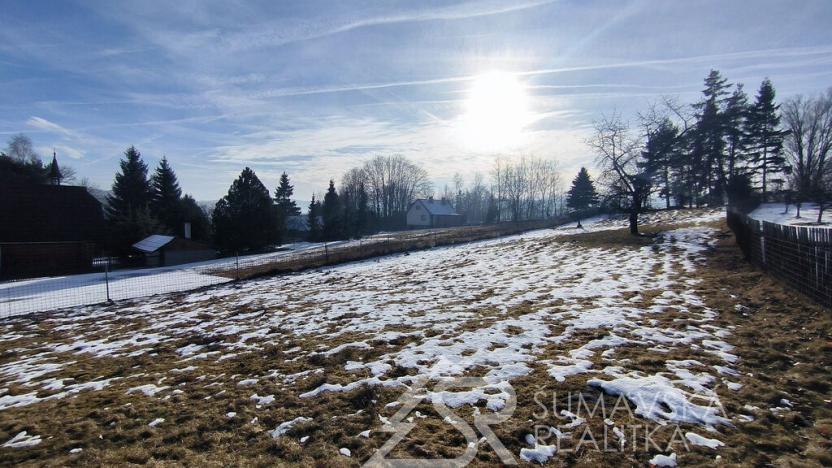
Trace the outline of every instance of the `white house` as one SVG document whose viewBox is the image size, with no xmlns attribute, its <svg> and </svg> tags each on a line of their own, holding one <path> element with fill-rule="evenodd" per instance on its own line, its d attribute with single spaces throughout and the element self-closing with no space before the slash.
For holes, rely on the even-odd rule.
<svg viewBox="0 0 832 468">
<path fill-rule="evenodd" d="M 437 200 L 431 199 L 418 199 L 413 202 L 409 208 L 406 216 L 407 226 L 411 228 L 446 227 L 462 225 L 464 221 L 462 215 L 456 213 L 448 200 Z"/>
</svg>

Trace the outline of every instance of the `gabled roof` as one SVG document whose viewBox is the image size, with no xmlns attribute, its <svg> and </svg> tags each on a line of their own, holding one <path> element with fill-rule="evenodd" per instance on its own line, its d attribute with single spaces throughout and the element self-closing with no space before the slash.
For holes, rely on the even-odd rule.
<svg viewBox="0 0 832 468">
<path fill-rule="evenodd" d="M 428 212 L 431 215 L 459 216 L 459 214 L 455 212 L 451 204 L 447 200 L 423 199 L 417 199 L 413 204 L 421 204 Z"/>
<path fill-rule="evenodd" d="M 148 237 L 134 244 L 133 243 L 133 248 L 147 253 L 151 253 L 156 251 L 173 241 L 176 237 L 165 235 L 152 235 Z"/>
</svg>

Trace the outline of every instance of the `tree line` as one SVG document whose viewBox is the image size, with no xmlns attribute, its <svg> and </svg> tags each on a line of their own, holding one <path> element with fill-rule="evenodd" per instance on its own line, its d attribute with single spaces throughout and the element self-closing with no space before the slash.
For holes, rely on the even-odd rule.
<svg viewBox="0 0 832 468">
<path fill-rule="evenodd" d="M 634 129 L 616 113 L 603 117 L 594 123 L 594 135 L 585 142 L 595 153 L 602 184 L 606 190 L 605 200 L 629 213 L 631 233 L 638 234 L 638 215 L 648 206 L 651 196 L 658 195 L 667 207 L 720 206 L 727 203 L 747 207 L 769 199 L 772 191 L 782 192 L 787 185 L 798 203 L 814 199 L 822 203 L 830 194 L 830 168 L 827 161 L 832 135 L 831 92 L 815 97 L 797 97 L 787 100 L 783 107 L 776 103 L 774 85 L 767 79 L 762 82 L 753 100 L 748 97 L 742 84 L 731 84 L 715 69 L 705 79 L 701 99 L 686 106 L 667 98 L 638 115 L 638 126 Z"/>
<path fill-rule="evenodd" d="M 595 154 L 600 177 L 595 182 L 583 166 L 567 192 L 562 191 L 558 167 L 553 160 L 530 156 L 496 159 L 489 179 L 475 171 L 467 182 L 458 172 L 441 193 L 468 224 L 523 221 L 574 213 L 578 219 L 602 207 L 629 212 L 631 233 L 638 234 L 638 215 L 657 198 L 667 208 L 731 204 L 744 206 L 767 200 L 773 191 L 790 196 L 799 203 L 810 200 L 821 202 L 821 212 L 831 193 L 832 167 L 827 161 L 832 144 L 832 91 L 812 97 L 796 96 L 779 105 L 772 82 L 764 79 L 753 98 L 748 97 L 741 83 L 732 84 L 715 69 L 705 79 L 701 99 L 686 105 L 668 97 L 639 114 L 635 128 L 614 113 L 595 122 L 593 136 L 585 141 Z M 181 189 L 176 174 L 165 156 L 151 175 L 138 150 L 131 146 L 124 153 L 105 208 L 110 231 L 108 248 L 117 255 L 128 255 L 132 244 L 150 234 L 163 233 L 183 236 L 183 225 L 190 222 L 192 239 L 211 243 L 225 253 L 263 250 L 284 242 L 290 230 L 302 232 L 309 241 L 330 241 L 360 237 L 381 230 L 406 228 L 406 212 L 415 199 L 432 197 L 435 191 L 425 169 L 400 155 L 376 156 L 342 174 L 339 186 L 331 179 L 323 195 L 313 196 L 305 216 L 293 198 L 294 187 L 284 171 L 273 195 L 251 168 L 245 168 L 209 213 Z M 57 172 L 66 180 L 76 176 L 71 168 L 43 163 L 26 136 L 16 135 L 0 158 L 2 177 L 44 184 Z"/>
<path fill-rule="evenodd" d="M 59 181 L 74 182 L 76 178 L 76 171 L 67 165 L 59 167 L 54 157 L 52 161 L 45 164 L 39 154 L 35 151 L 33 143 L 30 138 L 23 134 L 19 134 L 11 137 L 5 150 L 0 151 L 0 183 L 24 183 L 43 184 L 50 183 L 50 176 L 56 176 Z M 84 179 L 81 184 L 87 184 Z"/>
</svg>

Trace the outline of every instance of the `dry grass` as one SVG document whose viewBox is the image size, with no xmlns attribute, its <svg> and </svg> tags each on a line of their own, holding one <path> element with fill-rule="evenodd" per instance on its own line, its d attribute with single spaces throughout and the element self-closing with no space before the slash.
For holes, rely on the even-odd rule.
<svg viewBox="0 0 832 468">
<path fill-rule="evenodd" d="M 238 337 L 197 334 L 154 346 L 152 353 L 131 357 L 92 358 L 68 352 L 61 360 L 75 362 L 62 370 L 60 375 L 86 381 L 101 377 L 122 377 L 106 389 L 0 412 L 0 442 L 24 430 L 42 436 L 45 442 L 31 449 L 0 449 L 3 465 L 43 466 L 136 464 L 210 466 L 354 466 L 370 457 L 390 436 L 375 430 L 368 439 L 357 435 L 366 429 L 380 427 L 379 416 L 390 417 L 397 409 L 384 407 L 400 397 L 399 389 L 365 386 L 348 393 L 328 393 L 306 400 L 297 396 L 324 383 L 346 384 L 368 374 L 345 372 L 344 363 L 351 360 L 368 361 L 411 345 L 417 338 L 406 335 L 392 339 L 371 341 L 370 349 L 348 348 L 330 355 L 316 353 L 321 341 L 285 335 L 277 329 L 262 350 L 221 361 L 200 361 L 198 372 L 172 373 L 171 369 L 185 367 L 175 350 L 189 344 L 206 345 L 209 352 L 222 341 L 235 341 Z M 717 390 L 728 414 L 746 413 L 744 405 L 756 405 L 755 419 L 721 431 L 726 446 L 717 452 L 702 448 L 679 454 L 681 465 L 713 466 L 716 453 L 730 465 L 832 465 L 832 416 L 830 386 L 832 379 L 832 325 L 830 314 L 744 263 L 723 225 L 720 239 L 695 274 L 700 281 L 695 287 L 707 307 L 720 312 L 713 325 L 733 328 L 729 341 L 737 348 L 740 391 Z M 541 364 L 534 364 L 532 374 L 512 381 L 519 403 L 511 420 L 493 428 L 515 457 L 524 446 L 524 435 L 534 431 L 534 423 L 564 424 L 550 414 L 541 419 L 535 394 L 556 395 L 562 408 L 569 393 L 613 407 L 615 399 L 586 384 L 593 375 L 579 374 L 557 383 Z M 436 414 L 431 405 L 422 403 L 416 409 L 426 416 L 391 455 L 395 457 L 448 458 L 463 452 L 466 440 Z M 663 371 L 667 360 L 696 358 L 707 367 L 722 362 L 711 354 L 676 347 L 661 355 L 642 345 L 617 347 L 613 361 L 594 355 L 594 368 L 599 369 L 617 360 L 629 359 L 628 367 L 651 373 Z M 0 365 L 34 354 L 39 342 L 70 343 L 72 338 L 45 320 L 35 324 L 21 321 L 16 327 L 25 337 L 0 344 Z M 644 465 L 650 457 L 645 451 L 599 452 L 586 449 L 559 455 L 550 462 L 555 466 Z M 623 230 L 571 235 L 551 241 L 605 249 L 640 249 L 655 242 L 651 237 L 632 238 Z M 519 317 L 545 307 L 557 310 L 569 307 L 560 298 L 547 301 L 524 302 L 502 314 L 487 307 L 454 333 L 482 328 L 509 317 Z M 553 359 L 600 336 L 598 329 L 576 332 L 564 343 L 550 344 L 540 350 L 539 359 Z M 128 389 L 148 382 L 184 390 L 160 399 L 125 393 Z M 239 387 L 234 376 L 288 375 L 315 369 L 321 370 L 285 383 L 282 377 L 262 378 L 253 386 Z M 665 313 L 649 317 L 657 324 L 685 325 L 691 317 L 672 306 Z M 265 432 L 300 415 L 314 420 L 293 427 L 288 437 L 273 439 Z M 662 291 L 646 290 L 629 295 L 633 307 L 648 308 Z M 492 466 L 500 463 L 494 451 L 482 446 L 473 466 Z M 326 347 L 373 338 L 366 334 L 350 333 L 336 336 Z M 139 330 L 147 325 L 140 316 L 118 319 L 120 330 Z M 275 404 L 257 409 L 250 398 L 253 393 L 276 396 Z M 768 410 L 784 397 L 794 402 L 794 409 L 775 414 Z M 606 424 L 600 416 L 586 422 L 594 434 L 602 434 Z M 173 295 L 170 306 L 188 310 L 183 295 Z M 412 375 L 414 370 L 395 366 L 388 377 Z M 400 323 L 385 330 L 405 332 L 420 331 Z M 258 312 L 256 304 L 239 306 L 238 314 Z M 553 320 L 549 325 L 553 336 L 561 333 L 564 325 Z M 652 226 L 644 231 L 658 237 L 667 226 Z M 673 434 L 659 431 L 654 439 L 665 444 Z M 472 423 L 471 408 L 457 410 L 458 415 Z M 352 450 L 352 459 L 336 455 L 342 446 Z M 166 422 L 150 428 L 148 422 L 161 417 Z M 10 395 L 32 390 L 24 388 L 9 388 Z M 300 302 L 299 308 L 315 308 L 315 302 Z M 79 454 L 68 453 L 75 447 L 84 447 Z M 572 447 L 581 434 L 572 434 Z M 444 336 L 434 329 L 428 336 Z M 480 298 L 490 297 L 485 289 Z"/>
</svg>

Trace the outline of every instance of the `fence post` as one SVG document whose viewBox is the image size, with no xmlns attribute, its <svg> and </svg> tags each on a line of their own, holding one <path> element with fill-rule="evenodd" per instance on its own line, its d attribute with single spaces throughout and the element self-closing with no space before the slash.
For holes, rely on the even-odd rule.
<svg viewBox="0 0 832 468">
<path fill-rule="evenodd" d="M 6 318 L 11 317 L 12 315 L 11 305 L 12 303 L 11 296 L 10 287 L 7 285 L 6 289 L 5 287 L 6 295 L 7 313 Z"/>
<path fill-rule="evenodd" d="M 325 241 L 324 243 L 325 253 L 325 264 L 329 264 L 328 253 L 328 242 Z"/>
<path fill-rule="evenodd" d="M 105 284 L 106 298 L 106 302 L 112 302 L 111 298 L 110 297 L 109 282 L 109 278 L 110 260 L 111 258 L 108 254 L 105 264 Z"/>
<path fill-rule="evenodd" d="M 240 281 L 240 277 L 239 258 L 239 251 L 235 252 L 235 264 L 236 280 Z"/>
<path fill-rule="evenodd" d="M 760 237 L 761 260 L 761 264 L 764 269 L 766 265 L 766 240 L 765 236 L 761 234 Z"/>
</svg>

